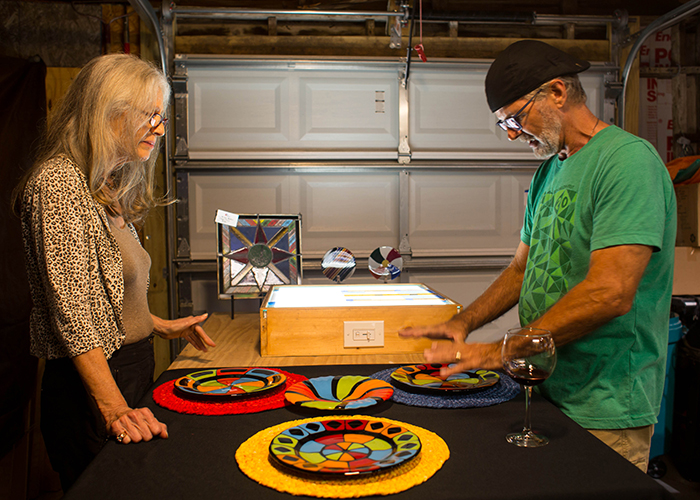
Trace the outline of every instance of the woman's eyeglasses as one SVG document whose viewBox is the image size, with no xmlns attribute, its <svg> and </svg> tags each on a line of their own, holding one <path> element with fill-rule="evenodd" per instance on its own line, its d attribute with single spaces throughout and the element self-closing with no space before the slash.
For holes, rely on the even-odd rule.
<svg viewBox="0 0 700 500">
<path fill-rule="evenodd" d="M 509 117 L 504 120 L 499 120 L 496 124 L 503 130 L 507 132 L 509 129 L 519 133 L 523 128 L 519 120 L 520 116 L 524 113 L 525 109 L 532 103 L 533 103 L 538 94 L 543 90 L 540 88 L 513 116 Z"/>
<path fill-rule="evenodd" d="M 162 123 L 165 127 L 167 125 L 168 119 L 159 113 L 155 112 L 150 117 L 148 121 L 149 124 L 152 130 L 158 128 Z"/>
</svg>

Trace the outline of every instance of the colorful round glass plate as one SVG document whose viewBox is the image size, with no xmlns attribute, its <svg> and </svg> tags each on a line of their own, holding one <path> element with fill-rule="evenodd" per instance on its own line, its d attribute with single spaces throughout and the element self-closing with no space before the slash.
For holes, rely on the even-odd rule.
<svg viewBox="0 0 700 500">
<path fill-rule="evenodd" d="M 325 254 L 322 260 L 321 265 L 322 271 L 325 276 L 331 280 L 339 283 L 352 276 L 356 268 L 356 259 L 349 249 L 342 247 L 334 247 Z"/>
<path fill-rule="evenodd" d="M 323 474 L 333 474 L 339 476 L 350 476 L 384 470 L 406 462 L 416 457 L 421 449 L 421 442 L 418 436 L 404 427 L 383 421 L 352 418 L 327 420 L 306 423 L 286 429 L 272 439 L 269 447 L 270 455 L 276 463 L 288 468 L 306 473 Z"/>
<path fill-rule="evenodd" d="M 481 369 L 462 372 L 451 375 L 446 379 L 440 376 L 440 368 L 447 366 L 455 366 L 444 364 L 421 364 L 401 367 L 391 372 L 391 379 L 409 388 L 435 392 L 453 392 L 480 389 L 492 386 L 499 382 L 500 376 L 497 372 Z"/>
<path fill-rule="evenodd" d="M 301 407 L 325 410 L 353 410 L 373 406 L 379 403 L 390 399 L 393 393 L 393 386 L 383 381 L 362 376 L 327 376 L 314 378 L 293 385 L 286 390 L 285 397 L 290 403 Z"/>
<path fill-rule="evenodd" d="M 256 395 L 284 384 L 287 376 L 273 370 L 258 368 L 225 368 L 223 369 L 211 369 L 192 373 L 180 378 L 175 381 L 175 388 L 190 395 L 207 396 L 218 396 L 235 397 L 255 394 Z"/>
<path fill-rule="evenodd" d="M 368 259 L 368 266 L 371 274 L 377 279 L 393 280 L 401 274 L 403 264 L 403 260 L 399 252 L 395 248 L 388 246 L 383 246 L 374 250 L 370 255 Z"/>
</svg>

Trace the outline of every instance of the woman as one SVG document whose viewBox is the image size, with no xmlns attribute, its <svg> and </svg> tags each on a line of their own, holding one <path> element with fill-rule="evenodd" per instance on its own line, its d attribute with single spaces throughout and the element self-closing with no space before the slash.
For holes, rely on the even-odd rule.
<svg viewBox="0 0 700 500">
<path fill-rule="evenodd" d="M 134 408 L 152 383 L 154 365 L 152 333 L 167 339 L 184 337 L 201 351 L 215 345 L 199 325 L 206 315 L 169 321 L 150 314 L 146 298 L 150 258 L 139 242 L 133 224 L 143 222 L 150 208 L 163 203 L 154 196 L 154 165 L 160 137 L 165 133 L 165 107 L 171 94 L 166 78 L 153 66 L 131 55 L 115 54 L 95 58 L 80 71 L 52 117 L 37 160 L 25 179 L 22 194 L 21 215 L 27 267 L 34 305 L 31 315 L 31 354 L 47 360 L 42 386 L 42 431 L 52 464 L 60 476 L 65 492 L 111 435 L 123 444 L 168 437 L 167 426 L 156 419 L 148 408 Z"/>
</svg>

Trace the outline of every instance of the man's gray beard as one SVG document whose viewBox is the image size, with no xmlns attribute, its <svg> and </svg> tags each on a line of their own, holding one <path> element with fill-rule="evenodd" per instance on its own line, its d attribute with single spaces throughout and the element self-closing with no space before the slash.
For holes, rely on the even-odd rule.
<svg viewBox="0 0 700 500">
<path fill-rule="evenodd" d="M 550 158 L 559 152 L 560 148 L 561 130 L 561 123 L 554 114 L 545 113 L 543 117 L 548 124 L 547 128 L 543 129 L 538 137 L 526 134 L 520 136 L 521 141 L 528 143 L 533 139 L 539 143 L 532 150 L 536 159 L 545 160 Z"/>
</svg>

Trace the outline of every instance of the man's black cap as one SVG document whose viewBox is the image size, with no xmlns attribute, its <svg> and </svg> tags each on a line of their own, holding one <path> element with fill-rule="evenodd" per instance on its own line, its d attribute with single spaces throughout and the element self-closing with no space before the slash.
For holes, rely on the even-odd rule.
<svg viewBox="0 0 700 500">
<path fill-rule="evenodd" d="M 521 98 L 545 83 L 557 77 L 582 72 L 590 67 L 590 63 L 572 56 L 544 42 L 533 40 L 521 40 L 510 45 L 497 56 L 488 71 L 485 82 L 485 88 L 489 107 L 493 112 Z"/>
</svg>

